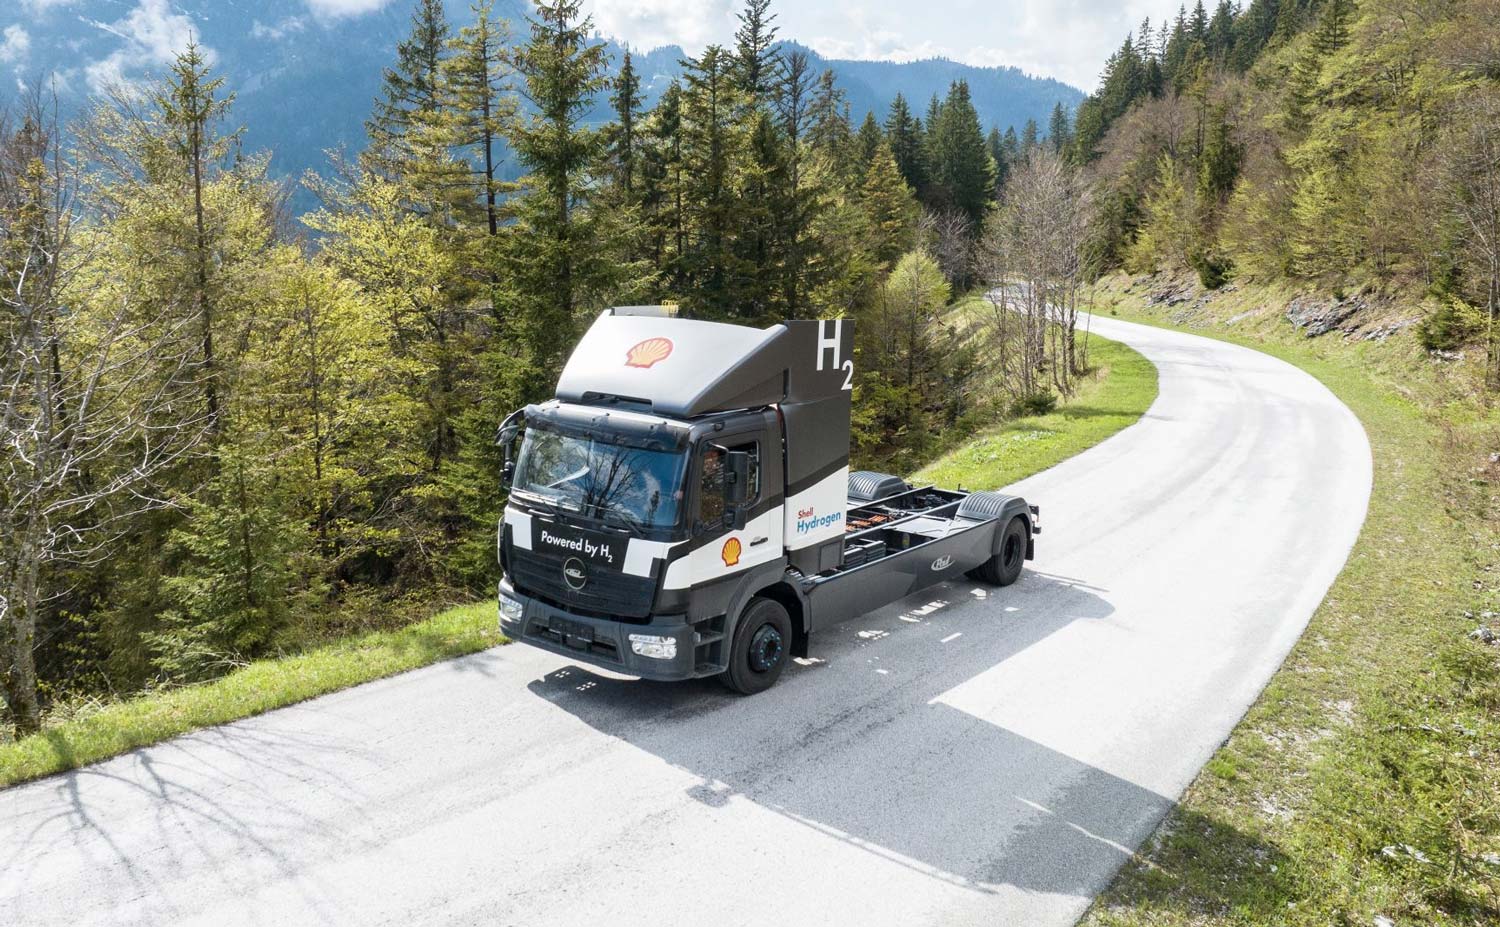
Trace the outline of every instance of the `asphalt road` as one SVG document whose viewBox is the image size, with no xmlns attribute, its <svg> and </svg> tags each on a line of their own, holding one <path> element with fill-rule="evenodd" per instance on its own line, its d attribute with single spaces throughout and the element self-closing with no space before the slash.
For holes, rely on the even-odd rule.
<svg viewBox="0 0 1500 927">
<path fill-rule="evenodd" d="M 610 678 L 524 646 L 503 647 L 145 749 L 95 766 L 0 793 L 0 922 L 7 924 L 485 924 L 489 925 L 1070 924 L 1165 813 L 1274 672 L 1340 568 L 1363 520 L 1372 475 L 1367 441 L 1355 417 L 1313 378 L 1264 354 L 1191 336 L 1098 319 L 1095 330 L 1136 347 L 1160 368 L 1160 398 L 1138 425 L 1015 488 L 1044 507 L 1038 559 L 1015 587 L 993 591 L 965 583 L 941 586 L 813 638 L 814 662 L 792 666 L 774 690 L 745 700 L 707 682 L 671 686 Z"/>
</svg>

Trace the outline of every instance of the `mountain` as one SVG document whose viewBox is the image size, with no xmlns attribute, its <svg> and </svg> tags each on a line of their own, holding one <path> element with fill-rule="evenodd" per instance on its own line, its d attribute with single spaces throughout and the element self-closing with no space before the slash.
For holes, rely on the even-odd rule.
<svg viewBox="0 0 1500 927">
<path fill-rule="evenodd" d="M 393 62 L 396 43 L 410 32 L 410 0 L 75 0 L 7 0 L 0 8 L 0 72 L 22 87 L 54 79 L 67 105 L 110 81 L 161 73 L 190 35 L 210 50 L 215 68 L 236 95 L 234 121 L 245 126 L 247 149 L 272 149 L 275 173 L 292 176 L 326 167 L 325 149 L 343 146 L 356 150 L 363 142 L 363 123 L 379 90 L 382 70 Z M 1083 98 L 1083 92 L 1055 80 L 1030 77 L 1016 68 L 976 67 L 941 59 L 908 62 L 828 60 L 808 50 L 815 72 L 832 67 L 846 92 L 856 124 L 871 109 L 881 118 L 897 92 L 905 94 L 920 115 L 932 94 L 945 94 L 952 80 L 966 79 L 983 124 L 1004 128 L 1035 118 L 1043 127 L 1058 101 L 1072 110 Z M 682 49 L 672 46 L 633 53 L 649 105 L 681 71 Z M 496 0 L 495 13 L 509 19 L 516 35 L 524 35 L 527 0 Z M 456 28 L 470 16 L 467 3 L 448 2 Z M 611 40 L 612 61 L 619 61 L 621 47 Z M 607 117 L 600 99 L 599 119 Z"/>
</svg>

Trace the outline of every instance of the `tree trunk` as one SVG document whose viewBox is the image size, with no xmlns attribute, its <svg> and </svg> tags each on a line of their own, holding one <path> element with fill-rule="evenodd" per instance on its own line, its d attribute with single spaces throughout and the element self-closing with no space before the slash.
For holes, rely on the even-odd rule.
<svg viewBox="0 0 1500 927">
<path fill-rule="evenodd" d="M 202 190 L 202 124 L 195 123 L 191 132 L 192 180 L 194 189 L 196 285 L 194 297 L 201 323 L 202 354 L 205 371 L 205 399 L 210 429 L 215 436 L 220 432 L 219 406 L 214 357 L 212 307 L 207 295 L 207 248 Z"/>
<path fill-rule="evenodd" d="M 40 568 L 34 543 L 23 536 L 16 545 L 16 558 L 10 576 L 4 577 L 4 599 L 0 601 L 0 641 L 4 642 L 2 658 L 4 696 L 16 739 L 41 731 L 41 718 L 34 653 L 36 610 L 39 590 Z"/>
<path fill-rule="evenodd" d="M 1488 377 L 1491 388 L 1500 388 L 1500 330 L 1497 330 L 1497 323 L 1500 323 L 1500 263 L 1492 263 L 1488 292 L 1488 366 Z"/>
<path fill-rule="evenodd" d="M 484 89 L 482 105 L 482 133 L 484 149 L 485 171 L 485 187 L 488 227 L 488 235 L 495 236 L 498 230 L 494 176 L 493 149 L 493 133 L 491 125 L 491 111 L 488 43 L 482 57 L 482 85 Z"/>
</svg>

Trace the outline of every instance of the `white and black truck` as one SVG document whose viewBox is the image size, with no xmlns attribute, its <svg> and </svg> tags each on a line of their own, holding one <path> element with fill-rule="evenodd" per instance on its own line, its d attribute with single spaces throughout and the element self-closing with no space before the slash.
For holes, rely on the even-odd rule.
<svg viewBox="0 0 1500 927">
<path fill-rule="evenodd" d="M 853 327 L 849 320 L 793 321 L 763 329 L 677 318 L 669 307 L 631 307 L 608 310 L 595 321 L 565 365 L 553 400 L 516 411 L 500 426 L 509 496 L 498 533 L 500 630 L 510 638 L 621 673 L 662 681 L 720 675 L 731 689 L 749 694 L 771 687 L 792 655 L 805 656 L 811 634 L 963 573 L 988 584 L 1010 585 L 1033 556 L 1039 509 L 1012 495 L 912 486 L 894 476 L 849 470 Z"/>
</svg>

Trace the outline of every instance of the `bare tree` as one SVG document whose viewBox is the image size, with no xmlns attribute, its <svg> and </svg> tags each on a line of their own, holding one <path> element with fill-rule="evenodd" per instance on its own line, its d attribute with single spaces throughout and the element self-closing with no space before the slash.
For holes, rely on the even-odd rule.
<svg viewBox="0 0 1500 927">
<path fill-rule="evenodd" d="M 154 487 L 154 478 L 183 461 L 204 439 L 210 418 L 195 398 L 203 385 L 192 317 L 183 313 L 141 313 L 126 293 L 101 294 L 99 282 L 82 276 L 88 235 L 80 226 L 74 171 L 59 150 L 57 124 L 40 95 L 34 95 L 15 113 L 0 113 L 0 392 L 0 687 L 14 731 L 21 736 L 41 728 L 35 657 L 37 618 L 49 599 L 49 572 L 56 565 L 92 563 L 100 559 L 135 514 L 169 503 Z"/>
<path fill-rule="evenodd" d="M 1076 334 L 1084 278 L 1082 254 L 1090 216 L 1091 198 L 1079 175 L 1050 150 L 1032 150 L 1008 182 L 1005 201 L 990 222 L 977 250 L 978 271 L 990 286 L 991 323 L 998 360 L 1006 384 L 1014 398 L 1028 401 L 1053 389 L 1066 396 L 1074 390 L 1074 377 L 1085 365 Z"/>
<path fill-rule="evenodd" d="M 1447 137 L 1438 157 L 1441 187 L 1446 192 L 1447 204 L 1460 222 L 1466 260 L 1483 291 L 1480 297 L 1486 307 L 1486 378 L 1491 387 L 1500 386 L 1500 303 L 1500 93 L 1485 89 L 1476 89 L 1464 95 L 1453 116 Z"/>
<path fill-rule="evenodd" d="M 950 285 L 960 289 L 965 288 L 973 272 L 974 229 L 969 219 L 962 211 L 955 209 L 925 210 L 919 221 L 917 238 L 936 259 Z"/>
</svg>

